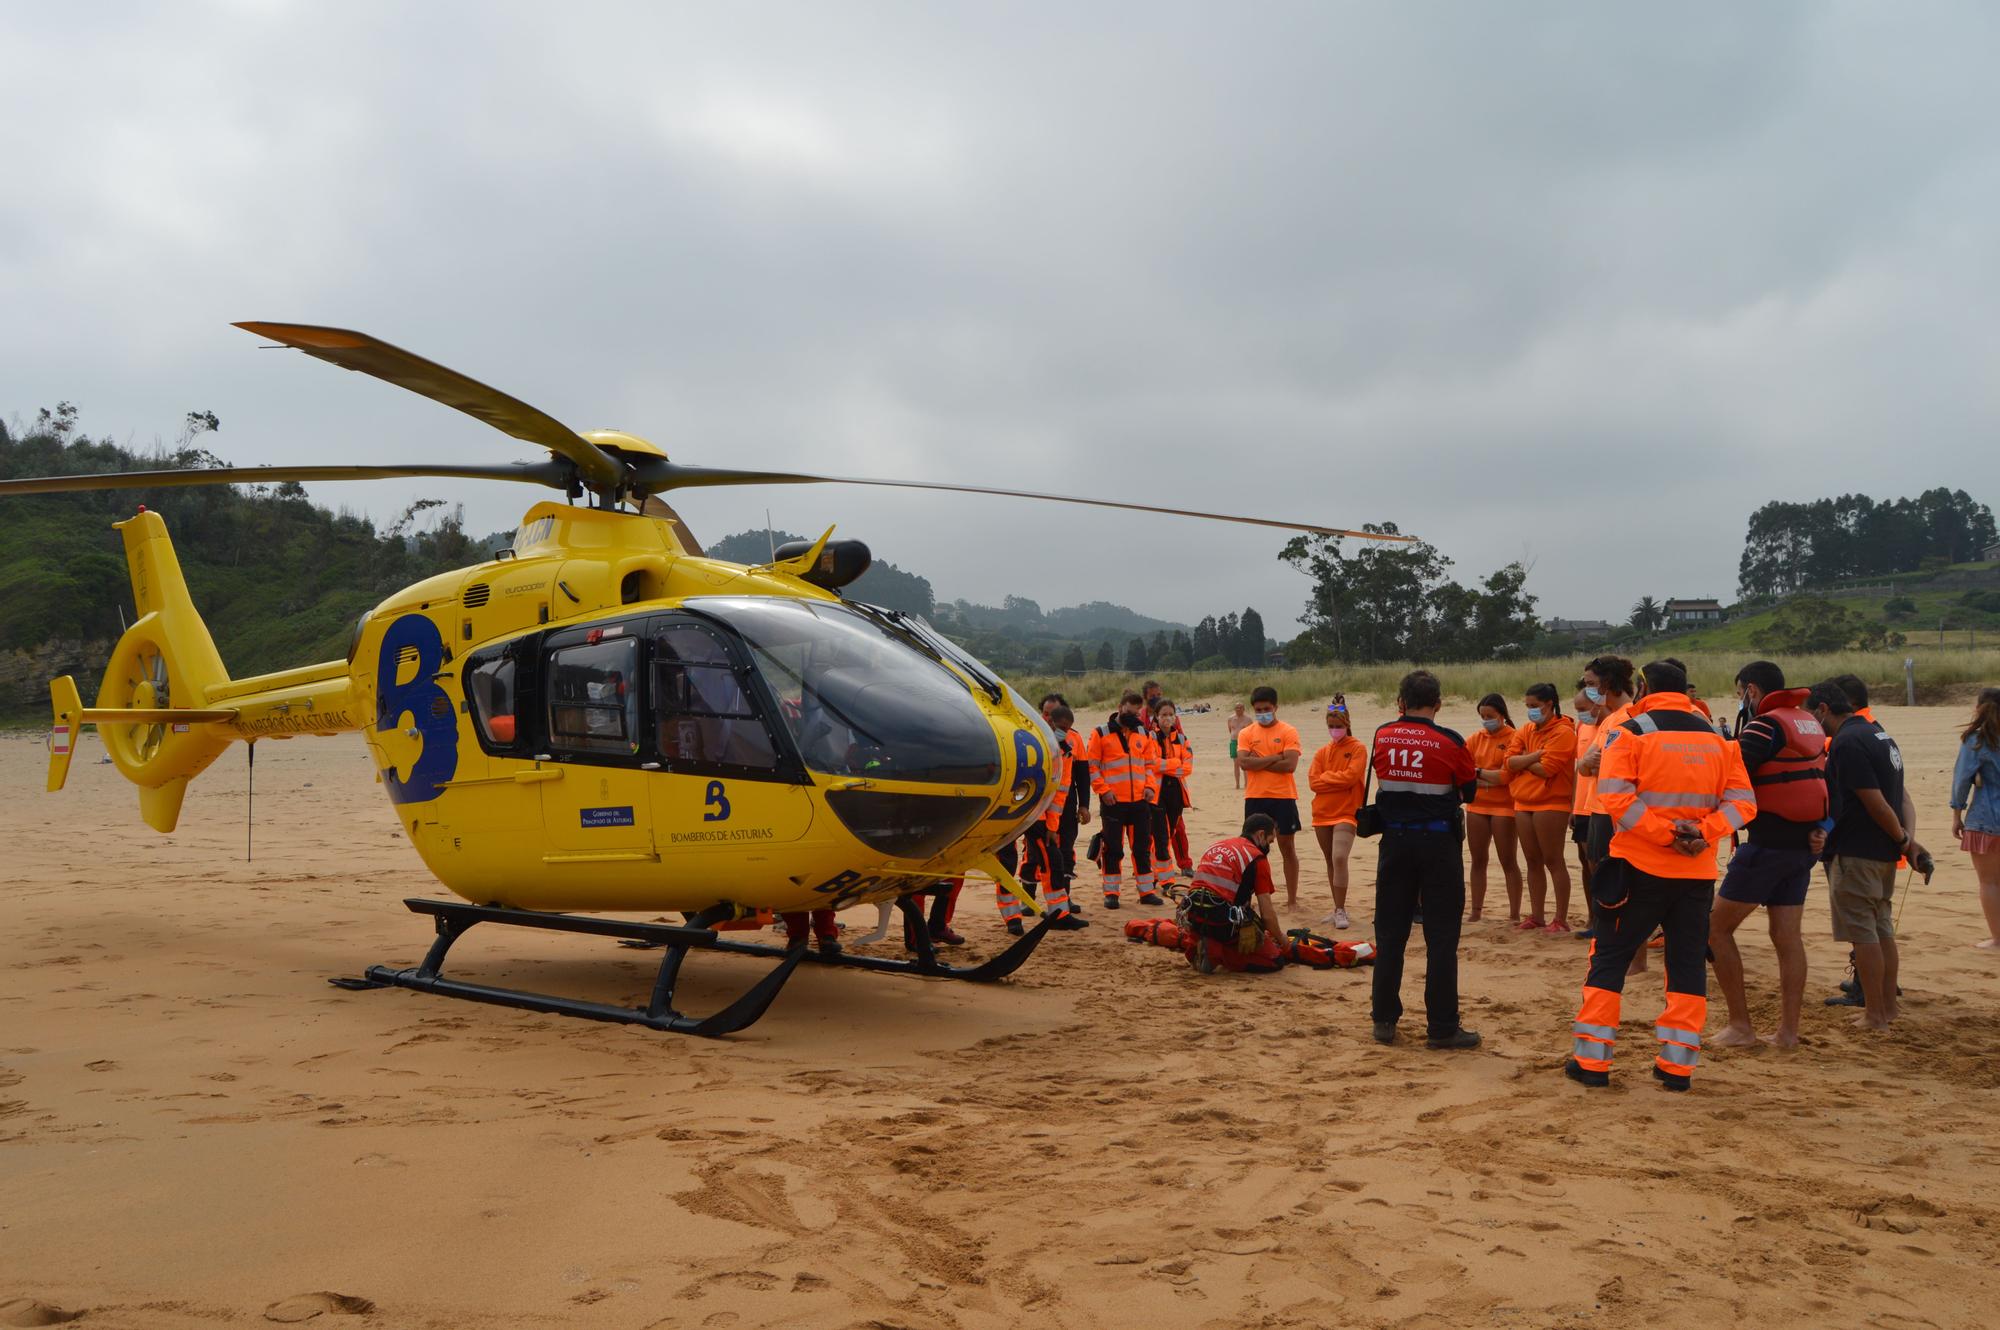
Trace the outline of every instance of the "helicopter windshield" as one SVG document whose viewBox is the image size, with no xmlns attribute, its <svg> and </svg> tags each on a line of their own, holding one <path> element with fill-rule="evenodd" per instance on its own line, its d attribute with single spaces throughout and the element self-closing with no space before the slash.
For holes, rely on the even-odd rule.
<svg viewBox="0 0 2000 1330">
<path fill-rule="evenodd" d="M 704 597 L 686 602 L 686 608 L 724 621 L 740 635 L 771 692 L 805 762 L 812 770 L 831 775 L 949 784 L 992 785 L 1000 776 L 1000 752 L 991 726 L 960 679 L 899 636 L 838 604 L 803 600 Z"/>
</svg>

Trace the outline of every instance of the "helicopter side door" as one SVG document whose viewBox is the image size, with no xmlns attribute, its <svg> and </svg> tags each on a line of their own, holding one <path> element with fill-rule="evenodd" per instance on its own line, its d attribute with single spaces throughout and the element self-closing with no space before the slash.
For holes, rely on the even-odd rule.
<svg viewBox="0 0 2000 1330">
<path fill-rule="evenodd" d="M 548 761 L 561 767 L 561 778 L 540 783 L 548 863 L 588 863 L 651 862 L 657 858 L 653 841 L 650 779 L 655 768 L 644 718 L 644 619 L 554 631 L 544 639 L 540 664 L 541 720 Z"/>
<path fill-rule="evenodd" d="M 664 855 L 682 851 L 720 851 L 739 861 L 755 862 L 762 847 L 799 841 L 812 825 L 811 784 L 783 726 L 771 712 L 781 701 L 770 696 L 739 643 L 717 625 L 694 615 L 675 613 L 654 618 L 649 626 L 653 656 L 648 692 L 655 750 L 667 779 L 652 782 L 656 841 Z"/>
</svg>

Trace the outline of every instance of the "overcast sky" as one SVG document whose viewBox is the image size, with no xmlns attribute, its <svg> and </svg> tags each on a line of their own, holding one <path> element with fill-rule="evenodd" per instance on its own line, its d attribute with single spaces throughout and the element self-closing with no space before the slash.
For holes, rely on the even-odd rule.
<svg viewBox="0 0 2000 1330">
<path fill-rule="evenodd" d="M 1344 524 L 1391 520 L 1439 545 L 1468 580 L 1525 557 L 1545 614 L 1620 618 L 1637 595 L 1730 595 L 1746 514 L 1766 499 L 1958 486 L 1996 502 L 2000 20 L 1989 5 L 1221 4 L 211 4 L 0 7 L 0 414 L 74 400 L 87 433 L 147 444 L 199 408 L 221 416 L 213 448 L 231 462 L 482 461 L 536 454 L 439 405 L 257 341 L 228 322 L 262 318 L 358 327 L 503 388 L 579 428 L 628 428 L 686 461 L 1063 489 Z M 1307 590 L 1270 531 L 995 499 L 811 487 L 702 492 L 682 504 L 696 534 L 835 523 L 954 598 L 1109 599 L 1182 621 L 1252 603 L 1286 636 Z M 386 518 L 417 494 L 462 497 L 475 530 L 509 527 L 536 493 L 516 486 L 321 485 L 314 496 Z"/>
</svg>

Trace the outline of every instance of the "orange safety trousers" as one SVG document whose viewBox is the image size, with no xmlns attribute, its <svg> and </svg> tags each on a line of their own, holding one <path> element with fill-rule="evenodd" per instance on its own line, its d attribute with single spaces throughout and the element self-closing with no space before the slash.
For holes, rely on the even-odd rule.
<svg viewBox="0 0 2000 1330">
<path fill-rule="evenodd" d="M 1658 1044 L 1656 1067 L 1665 1074 L 1687 1078 L 1697 1065 L 1707 1013 L 1707 939 L 1714 884 L 1710 880 L 1663 878 L 1640 872 L 1623 860 L 1608 858 L 1597 871 L 1623 874 L 1624 905 L 1601 910 L 1582 999 L 1573 1027 L 1573 1057 L 1585 1070 L 1609 1072 L 1618 1039 L 1624 981 L 1633 957 L 1659 929 L 1664 932 L 1665 1004 L 1654 1029 Z"/>
<path fill-rule="evenodd" d="M 1072 913 L 1068 880 L 1059 870 L 1055 831 L 1040 823 L 1030 827 L 1023 837 L 1025 847 L 1019 879 L 1028 894 L 1040 898 L 1047 914 L 1060 915 Z M 996 884 L 996 903 L 1003 921 L 1011 922 L 1023 918 L 1027 910 L 1022 902 L 1002 886 Z"/>
</svg>

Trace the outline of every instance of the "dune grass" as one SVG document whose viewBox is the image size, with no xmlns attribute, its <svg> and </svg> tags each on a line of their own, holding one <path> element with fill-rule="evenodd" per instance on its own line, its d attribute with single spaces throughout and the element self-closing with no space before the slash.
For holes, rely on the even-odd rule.
<svg viewBox="0 0 2000 1330">
<path fill-rule="evenodd" d="M 1016 675 L 1008 681 L 1032 702 L 1049 692 L 1061 692 L 1074 708 L 1090 709 L 1112 705 L 1124 690 L 1137 687 L 1144 678 L 1157 678 L 1170 698 L 1234 696 L 1246 699 L 1253 687 L 1266 683 L 1278 688 L 1282 706 L 1324 702 L 1336 691 L 1392 699 L 1400 678 L 1414 665 L 1399 664 L 1337 665 L 1265 670 L 1167 671 L 1141 676 L 1118 671 L 1095 671 L 1080 675 Z M 1850 651 L 1777 657 L 1789 681 L 1801 686 L 1847 672 L 1861 676 L 1882 703 L 1904 702 L 1904 658 L 1915 658 L 1919 698 L 1956 686 L 2000 683 L 2000 648 L 1911 647 L 1881 652 Z M 1517 700 L 1533 682 L 1552 682 L 1568 693 L 1588 656 L 1576 656 L 1431 666 L 1450 696 L 1471 701 L 1492 691 Z M 1736 650 L 1679 653 L 1704 698 L 1733 697 L 1736 670 L 1758 653 Z"/>
</svg>

